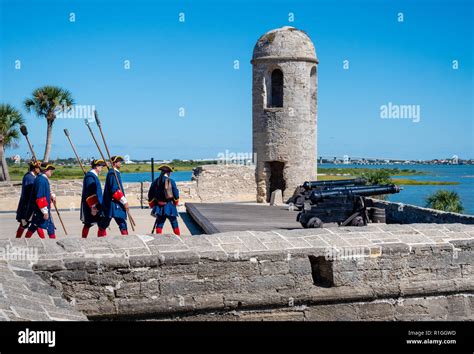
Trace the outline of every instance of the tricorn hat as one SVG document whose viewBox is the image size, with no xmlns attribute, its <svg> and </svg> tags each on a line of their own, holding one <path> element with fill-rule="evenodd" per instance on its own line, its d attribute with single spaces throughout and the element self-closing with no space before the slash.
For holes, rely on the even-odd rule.
<svg viewBox="0 0 474 354">
<path fill-rule="evenodd" d="M 120 156 L 116 155 L 118 156 L 113 156 L 111 157 L 111 161 L 114 163 L 119 162 L 123 162 L 124 160 L 122 156 Z"/>
<path fill-rule="evenodd" d="M 41 171 L 45 172 L 46 171 L 51 170 L 55 170 L 55 167 L 51 164 L 47 162 L 42 162 L 44 163 L 41 163 L 40 167 Z"/>
<path fill-rule="evenodd" d="M 93 168 L 97 166 L 105 166 L 107 165 L 105 161 L 102 159 L 95 159 L 91 161 L 91 165 Z"/>
<path fill-rule="evenodd" d="M 158 166 L 158 170 L 160 170 L 164 172 L 172 172 L 174 171 L 173 167 L 170 166 L 166 164 L 165 164 Z"/>
<path fill-rule="evenodd" d="M 32 170 L 36 168 L 40 168 L 41 166 L 41 162 L 36 160 L 32 160 L 28 162 L 28 167 L 29 165 L 30 170 Z"/>
</svg>

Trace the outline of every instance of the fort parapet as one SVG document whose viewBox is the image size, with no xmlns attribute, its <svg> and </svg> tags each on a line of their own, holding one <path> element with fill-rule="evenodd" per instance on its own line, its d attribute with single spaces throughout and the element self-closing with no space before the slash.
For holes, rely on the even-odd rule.
<svg viewBox="0 0 474 354">
<path fill-rule="evenodd" d="M 415 224 L 411 225 L 372 225 L 361 228 L 354 227 L 325 229 L 283 230 L 268 232 L 245 231 L 201 236 L 132 236 L 127 238 L 113 237 L 103 240 L 63 239 L 43 249 L 40 260 L 33 265 L 33 271 L 56 291 L 62 293 L 67 300 L 90 319 L 220 319 L 224 320 L 271 319 L 316 320 L 433 320 L 438 319 L 459 320 L 474 319 L 474 276 L 472 268 L 474 237 L 474 227 L 460 224 L 430 225 Z"/>
</svg>

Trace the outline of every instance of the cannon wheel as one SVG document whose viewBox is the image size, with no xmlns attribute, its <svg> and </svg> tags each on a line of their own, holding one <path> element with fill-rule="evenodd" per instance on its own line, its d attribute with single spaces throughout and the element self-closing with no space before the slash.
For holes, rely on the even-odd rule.
<svg viewBox="0 0 474 354">
<path fill-rule="evenodd" d="M 306 229 L 307 228 L 321 228 L 323 227 L 323 223 L 320 219 L 316 217 L 311 217 L 307 223 Z"/>
</svg>

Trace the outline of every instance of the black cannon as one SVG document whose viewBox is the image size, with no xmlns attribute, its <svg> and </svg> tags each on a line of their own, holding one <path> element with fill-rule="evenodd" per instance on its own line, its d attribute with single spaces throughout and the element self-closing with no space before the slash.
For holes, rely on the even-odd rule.
<svg viewBox="0 0 474 354">
<path fill-rule="evenodd" d="M 316 189 L 314 188 L 323 189 L 327 187 L 344 186 L 348 186 L 365 185 L 367 182 L 367 180 L 363 178 L 357 178 L 353 179 L 336 180 L 316 181 L 305 181 L 302 186 L 305 190 Z"/>
<path fill-rule="evenodd" d="M 374 185 L 372 186 L 346 187 L 342 189 L 337 188 L 324 190 L 313 190 L 309 196 L 309 200 L 314 203 L 320 202 L 327 198 L 331 198 L 349 196 L 368 196 L 386 194 L 392 194 L 400 192 L 400 187 L 395 185 Z"/>
<path fill-rule="evenodd" d="M 360 226 L 367 225 L 368 221 L 377 222 L 384 222 L 384 215 L 383 210 L 373 207 L 370 201 L 365 199 L 365 197 L 378 195 L 400 193 L 400 187 L 395 185 L 374 185 L 371 186 L 335 187 L 322 190 L 316 189 L 305 195 L 305 200 L 303 204 L 303 210 L 297 215 L 297 219 L 303 227 L 308 228 L 322 227 L 324 223 L 336 223 L 340 226 Z"/>
<path fill-rule="evenodd" d="M 287 200 L 287 204 L 294 205 L 297 209 L 301 210 L 304 202 L 313 190 L 340 189 L 345 189 L 349 187 L 353 187 L 367 184 L 367 180 L 363 178 L 356 178 L 354 179 L 335 180 L 317 181 L 308 181 L 304 182 L 301 186 L 297 187 L 293 195 Z"/>
</svg>

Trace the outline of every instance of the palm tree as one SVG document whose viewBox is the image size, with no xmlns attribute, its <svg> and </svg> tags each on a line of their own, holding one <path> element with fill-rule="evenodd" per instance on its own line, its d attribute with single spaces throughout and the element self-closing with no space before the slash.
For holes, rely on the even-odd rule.
<svg viewBox="0 0 474 354">
<path fill-rule="evenodd" d="M 361 174 L 359 174 L 359 177 L 365 178 L 367 181 L 367 185 L 376 185 L 393 184 L 393 182 L 391 178 L 390 173 L 387 169 L 381 169 L 379 170 L 368 170 L 365 172 Z M 382 194 L 380 195 L 375 195 L 371 197 L 378 199 L 385 200 L 389 199 L 388 198 L 388 195 Z"/>
<path fill-rule="evenodd" d="M 43 161 L 47 162 L 49 159 L 52 141 L 52 127 L 58 113 L 62 112 L 66 112 L 75 104 L 71 94 L 68 90 L 53 86 L 44 86 L 33 91 L 32 98 L 27 98 L 24 102 L 25 109 L 29 112 L 33 111 L 40 117 L 45 117 L 47 122 L 47 128 L 46 143 Z"/>
<path fill-rule="evenodd" d="M 426 207 L 430 208 L 444 211 L 449 212 L 462 213 L 464 209 L 461 201 L 459 196 L 456 192 L 452 191 L 443 190 L 439 190 L 431 195 L 426 199 Z"/>
<path fill-rule="evenodd" d="M 6 160 L 5 155 L 5 149 L 12 146 L 15 146 L 19 136 L 18 128 L 24 123 L 21 113 L 16 109 L 12 106 L 8 104 L 0 104 L 0 163 L 2 168 L 2 172 L 0 175 L 0 180 L 9 181 L 10 177 Z"/>
<path fill-rule="evenodd" d="M 390 172 L 386 169 L 380 169 L 378 170 L 368 170 L 365 172 L 359 175 L 359 177 L 364 177 L 367 181 L 367 185 L 393 184 L 393 182 L 390 176 Z"/>
</svg>

